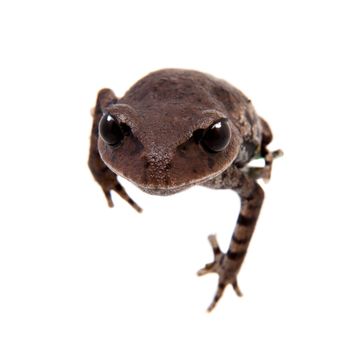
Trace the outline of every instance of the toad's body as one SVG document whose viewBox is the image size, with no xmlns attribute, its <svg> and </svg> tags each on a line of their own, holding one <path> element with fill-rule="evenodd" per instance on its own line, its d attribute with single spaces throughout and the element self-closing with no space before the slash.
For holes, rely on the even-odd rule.
<svg viewBox="0 0 350 350">
<path fill-rule="evenodd" d="M 118 99 L 110 89 L 104 89 L 99 92 L 95 109 L 90 151 L 89 166 L 95 178 L 104 191 L 110 206 L 112 206 L 111 191 L 114 190 L 130 203 L 136 210 L 141 210 L 120 185 L 117 178 L 118 174 L 129 180 L 148 193 L 162 195 L 172 194 L 197 184 L 208 186 L 213 188 L 234 189 L 241 197 L 241 209 L 228 252 L 224 255 L 220 250 L 214 236 L 209 237 L 215 256 L 214 262 L 205 266 L 199 273 L 215 272 L 219 273 L 219 286 L 210 310 L 214 307 L 227 284 L 231 284 L 237 293 L 241 295 L 237 282 L 236 277 L 243 260 L 258 217 L 263 200 L 263 191 L 256 181 L 259 178 L 269 179 L 273 157 L 280 152 L 271 153 L 265 148 L 272 138 L 271 132 L 266 122 L 257 115 L 250 101 L 238 90 L 224 81 L 196 71 L 173 69 L 166 69 L 149 74 L 130 88 L 123 98 Z M 265 157 L 265 168 L 251 168 L 246 165 L 254 157 Z"/>
</svg>

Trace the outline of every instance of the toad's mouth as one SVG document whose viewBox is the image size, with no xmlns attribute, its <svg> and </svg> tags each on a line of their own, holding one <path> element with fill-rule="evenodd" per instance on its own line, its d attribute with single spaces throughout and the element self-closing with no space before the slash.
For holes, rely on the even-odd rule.
<svg viewBox="0 0 350 350">
<path fill-rule="evenodd" d="M 188 182 L 168 184 L 160 183 L 157 184 L 153 183 L 139 183 L 135 181 L 131 178 L 119 173 L 119 175 L 123 177 L 128 181 L 132 182 L 136 186 L 144 192 L 153 195 L 160 195 L 158 196 L 171 195 L 183 191 L 195 185 L 203 185 L 207 182 L 218 176 L 222 171 L 217 172 L 201 178 L 193 179 L 186 181 Z"/>
</svg>

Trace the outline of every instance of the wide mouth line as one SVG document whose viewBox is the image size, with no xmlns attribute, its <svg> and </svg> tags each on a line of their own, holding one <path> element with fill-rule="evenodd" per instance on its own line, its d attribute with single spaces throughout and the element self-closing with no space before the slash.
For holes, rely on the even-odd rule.
<svg viewBox="0 0 350 350">
<path fill-rule="evenodd" d="M 195 179 L 176 185 L 167 185 L 167 186 L 148 184 L 140 184 L 136 182 L 129 178 L 124 177 L 136 186 L 142 189 L 144 189 L 150 191 L 179 191 L 182 189 L 190 187 L 194 185 L 200 185 L 214 178 L 219 175 L 223 171 L 220 171 L 200 179 Z"/>
<path fill-rule="evenodd" d="M 192 185 L 189 183 L 173 186 L 166 186 L 148 185 L 141 185 L 131 181 L 132 182 L 137 186 L 143 189 L 145 189 L 155 191 L 176 190 Z"/>
</svg>

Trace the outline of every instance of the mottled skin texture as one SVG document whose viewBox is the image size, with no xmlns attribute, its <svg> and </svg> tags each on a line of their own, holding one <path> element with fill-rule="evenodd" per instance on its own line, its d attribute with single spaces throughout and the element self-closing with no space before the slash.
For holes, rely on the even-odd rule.
<svg viewBox="0 0 350 350">
<path fill-rule="evenodd" d="M 250 101 L 238 90 L 226 82 L 196 71 L 175 69 L 165 69 L 150 74 L 139 81 L 128 90 L 124 97 L 118 99 L 110 89 L 104 89 L 99 92 L 93 115 L 89 166 L 96 180 L 101 186 L 108 201 L 109 206 L 113 206 L 111 191 L 117 192 L 137 210 L 142 210 L 127 194 L 118 181 L 117 176 L 122 176 L 135 184 L 144 191 L 151 194 L 166 195 L 175 193 L 197 184 L 217 189 L 231 189 L 237 192 L 241 201 L 241 208 L 228 251 L 224 255 L 219 248 L 215 236 L 208 236 L 214 252 L 214 261 L 199 271 L 199 276 L 213 271 L 219 274 L 218 288 L 213 301 L 207 310 L 212 310 L 221 296 L 226 285 L 231 284 L 237 294 L 241 295 L 237 282 L 237 275 L 243 261 L 259 215 L 265 193 L 256 181 L 258 178 L 269 179 L 273 160 L 281 151 L 269 152 L 266 147 L 273 138 L 268 124 L 257 115 Z M 231 134 L 230 142 L 226 148 L 219 152 L 209 152 L 203 148 L 196 138 L 196 131 L 205 130 L 222 118 L 227 120 Z M 129 127 L 130 131 L 121 144 L 116 147 L 107 144 L 99 135 L 98 125 L 101 118 L 106 113 Z M 265 166 L 261 168 L 253 168 L 248 166 L 249 161 L 255 157 L 265 158 Z"/>
</svg>

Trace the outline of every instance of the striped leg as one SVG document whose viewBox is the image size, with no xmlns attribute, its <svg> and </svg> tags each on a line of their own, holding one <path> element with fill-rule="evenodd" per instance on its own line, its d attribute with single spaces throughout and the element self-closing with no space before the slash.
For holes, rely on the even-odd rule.
<svg viewBox="0 0 350 350">
<path fill-rule="evenodd" d="M 237 275 L 242 264 L 260 212 L 264 197 L 264 193 L 262 189 L 256 182 L 256 181 L 240 171 L 236 169 L 236 173 L 240 172 L 239 180 L 233 188 L 240 197 L 241 203 L 241 207 L 234 232 L 231 240 L 229 248 L 226 254 L 222 253 L 214 236 L 209 236 L 209 240 L 214 253 L 214 261 L 206 266 L 198 272 L 199 276 L 209 273 L 215 272 L 219 274 L 218 288 L 211 304 L 208 309 L 208 312 L 212 310 L 221 297 L 226 286 L 230 284 L 236 292 L 238 296 L 242 295 L 237 282 Z"/>
</svg>

